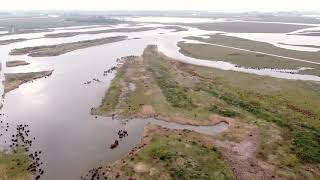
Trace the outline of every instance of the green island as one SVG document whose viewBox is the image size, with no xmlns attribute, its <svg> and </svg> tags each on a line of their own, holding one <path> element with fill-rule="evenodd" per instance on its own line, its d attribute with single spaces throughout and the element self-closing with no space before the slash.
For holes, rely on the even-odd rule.
<svg viewBox="0 0 320 180">
<path fill-rule="evenodd" d="M 223 121 L 229 123 L 228 130 L 216 136 L 205 138 L 213 147 L 220 156 L 212 155 L 222 161 L 215 160 L 213 169 L 211 163 L 202 164 L 195 152 L 201 150 L 193 146 L 194 152 L 189 152 L 188 157 L 201 166 L 202 171 L 195 173 L 201 177 L 212 177 L 209 173 L 205 172 L 206 168 L 219 172 L 221 179 L 230 179 L 234 177 L 239 179 L 316 179 L 320 177 L 319 171 L 320 155 L 320 107 L 320 95 L 320 83 L 308 81 L 287 80 L 204 67 L 186 64 L 171 58 L 158 51 L 157 46 L 149 45 L 141 57 L 130 56 L 120 59 L 123 63 L 118 69 L 117 73 L 99 107 L 92 110 L 93 114 L 113 116 L 120 118 L 147 118 L 151 117 L 171 122 L 194 125 L 213 125 Z M 186 150 L 178 148 L 180 140 L 174 135 L 163 135 L 147 142 L 143 139 L 138 151 L 128 155 L 132 160 L 119 161 L 106 168 L 100 168 L 105 172 L 100 176 L 107 175 L 125 177 L 141 177 L 149 180 L 154 167 L 158 177 L 170 177 L 167 179 L 190 179 L 190 174 L 196 170 L 192 168 L 176 169 L 171 167 L 171 163 L 177 163 L 179 158 L 176 154 L 183 154 Z M 146 129 L 145 136 L 150 137 Z M 176 178 L 181 170 L 181 177 Z M 184 137 L 180 142 L 185 142 Z M 208 153 L 204 153 L 205 158 Z M 233 171 L 229 173 L 229 168 Z M 180 160 L 184 163 L 185 159 Z"/>
<path fill-rule="evenodd" d="M 159 27 L 142 27 L 138 28 L 120 28 L 112 29 L 100 30 L 81 32 L 71 32 L 57 33 L 47 34 L 43 37 L 50 38 L 56 38 L 67 37 L 71 37 L 84 34 L 95 34 L 110 33 L 121 32 L 125 33 L 136 32 L 148 31 L 157 29 Z M 186 29 L 178 26 L 166 26 L 160 28 L 167 29 L 171 29 L 175 31 L 176 32 L 182 31 L 186 31 Z"/>
<path fill-rule="evenodd" d="M 12 67 L 23 66 L 31 64 L 27 62 L 22 60 L 16 60 L 12 61 L 7 61 L 6 63 L 6 67 Z"/>
<path fill-rule="evenodd" d="M 32 72 L 24 73 L 4 73 L 5 79 L 3 82 L 4 86 L 4 92 L 5 94 L 17 88 L 21 85 L 28 82 L 32 82 L 34 80 L 41 78 L 45 78 L 49 76 L 53 73 L 53 70 L 49 71 Z"/>
<path fill-rule="evenodd" d="M 76 42 L 59 44 L 55 45 L 43 46 L 28 47 L 16 49 L 13 49 L 10 53 L 10 55 L 21 55 L 28 54 L 28 56 L 35 57 L 57 56 L 73 51 L 80 49 L 88 48 L 90 47 L 102 45 L 110 43 L 122 41 L 127 39 L 127 36 L 113 36 L 115 37 L 110 37 L 97 39 L 81 41 Z"/>
<path fill-rule="evenodd" d="M 283 33 L 290 33 L 290 32 L 305 28 L 311 27 L 313 26 L 301 25 L 288 24 L 270 23 L 265 23 L 245 22 L 247 21 L 239 22 L 235 22 L 229 21 L 231 22 L 217 22 L 209 23 L 211 22 L 203 23 L 178 23 L 181 25 L 189 26 L 198 28 L 202 30 L 217 31 L 232 33 Z"/>
</svg>

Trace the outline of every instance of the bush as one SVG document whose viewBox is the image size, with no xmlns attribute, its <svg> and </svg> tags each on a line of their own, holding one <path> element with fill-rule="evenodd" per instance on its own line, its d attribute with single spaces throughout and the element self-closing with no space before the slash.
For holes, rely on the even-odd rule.
<svg viewBox="0 0 320 180">
<path fill-rule="evenodd" d="M 154 157 L 158 158 L 163 161 L 167 161 L 169 160 L 176 155 L 176 153 L 168 150 L 165 146 L 160 146 L 162 147 L 156 147 L 158 148 L 151 149 L 151 155 Z"/>
<path fill-rule="evenodd" d="M 300 160 L 311 163 L 320 163 L 320 131 L 319 129 L 314 131 L 312 130 L 300 130 L 297 132 L 295 134 L 293 142 L 296 148 L 295 151 L 297 154 Z"/>
<path fill-rule="evenodd" d="M 219 114 L 226 117 L 235 117 L 239 115 L 240 114 L 234 111 L 223 109 L 222 109 L 215 105 L 214 105 L 210 107 L 209 110 L 211 112 Z"/>
</svg>

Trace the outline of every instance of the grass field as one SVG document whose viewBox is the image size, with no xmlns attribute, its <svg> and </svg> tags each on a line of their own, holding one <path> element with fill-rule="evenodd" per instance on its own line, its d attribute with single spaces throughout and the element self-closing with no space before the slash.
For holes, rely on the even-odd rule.
<svg viewBox="0 0 320 180">
<path fill-rule="evenodd" d="M 308 28 L 308 26 L 300 25 L 294 25 L 270 23 L 270 24 L 261 23 L 241 22 L 218 22 L 216 23 L 205 23 L 185 24 L 181 24 L 184 25 L 190 26 L 192 27 L 196 27 L 203 30 L 218 31 L 220 31 L 233 33 L 287 33 L 301 29 L 306 28 Z"/>
<path fill-rule="evenodd" d="M 125 40 L 127 39 L 127 36 L 115 36 L 113 37 L 109 37 L 97 39 L 81 41 L 69 43 L 57 44 L 58 45 L 43 46 L 27 47 L 16 49 L 11 50 L 10 55 L 21 55 L 28 54 L 28 56 L 35 57 L 57 56 L 73 51 L 80 49 L 106 44 Z"/>
<path fill-rule="evenodd" d="M 209 119 L 214 115 L 219 115 L 220 119 L 232 117 L 235 121 L 248 127 L 257 127 L 261 135 L 254 158 L 269 166 L 275 176 L 283 179 L 302 178 L 315 179 L 319 178 L 320 148 L 319 134 L 320 128 L 320 109 L 319 82 L 286 80 L 243 73 L 239 72 L 227 71 L 190 65 L 175 61 L 158 52 L 154 46 L 148 46 L 139 60 L 131 61 L 123 66 L 125 70 L 121 92 L 117 108 L 122 109 L 118 115 L 128 117 L 155 117 L 175 122 L 200 125 L 213 123 Z M 219 138 L 224 142 L 231 141 L 235 143 L 241 142 L 247 131 L 237 128 L 233 128 Z M 134 83 L 137 88 L 133 91 L 128 90 L 128 83 Z M 103 102 L 114 102 L 110 99 L 104 98 Z"/>
<path fill-rule="evenodd" d="M 26 17 L 28 16 L 14 16 L 6 18 L 0 19 L 0 27 L 4 27 L 7 30 L 14 28 L 15 31 L 12 34 L 30 33 L 35 32 L 46 32 L 50 30 L 49 28 L 67 27 L 74 26 L 100 25 L 112 25 L 117 24 L 122 22 L 114 19 L 107 19 L 103 17 L 91 15 L 82 15 L 63 15 L 59 17 L 50 17 L 42 15 L 37 15 Z M 9 34 L 2 34 L 1 36 Z"/>
<path fill-rule="evenodd" d="M 53 72 L 53 70 L 51 71 L 42 71 L 38 72 L 20 73 L 6 73 L 4 74 L 5 78 L 5 81 L 3 81 L 4 87 L 4 93 L 8 93 L 8 92 L 17 88 L 22 84 L 25 83 L 41 78 L 50 76 Z"/>
<path fill-rule="evenodd" d="M 277 55 L 284 56 L 301 59 L 317 62 L 320 62 L 319 58 L 320 52 L 312 52 L 298 51 L 281 48 L 274 46 L 271 44 L 262 42 L 254 41 L 236 37 L 221 35 L 216 34 L 218 35 L 211 35 L 209 39 L 197 38 L 190 38 L 193 39 L 197 39 L 201 41 L 206 42 L 223 45 L 228 46 L 256 51 L 268 53 Z"/>
</svg>

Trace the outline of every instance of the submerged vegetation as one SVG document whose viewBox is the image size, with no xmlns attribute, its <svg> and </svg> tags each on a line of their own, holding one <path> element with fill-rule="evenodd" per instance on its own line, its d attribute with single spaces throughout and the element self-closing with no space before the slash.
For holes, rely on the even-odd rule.
<svg viewBox="0 0 320 180">
<path fill-rule="evenodd" d="M 124 68 L 119 68 L 114 79 L 112 80 L 109 88 L 102 101 L 102 103 L 99 108 L 95 109 L 96 113 L 109 113 L 109 114 L 115 111 L 116 109 L 116 107 L 119 101 L 122 90 L 122 86 L 124 75 Z"/>
</svg>

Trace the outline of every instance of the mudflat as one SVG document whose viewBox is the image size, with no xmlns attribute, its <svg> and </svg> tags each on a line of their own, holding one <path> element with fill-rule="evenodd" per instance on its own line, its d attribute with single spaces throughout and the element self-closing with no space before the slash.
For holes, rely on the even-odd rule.
<svg viewBox="0 0 320 180">
<path fill-rule="evenodd" d="M 122 41 L 128 38 L 126 37 L 128 36 L 117 36 L 113 37 L 110 37 L 98 39 L 82 41 L 77 42 L 60 44 L 56 45 L 44 46 L 28 47 L 16 49 L 13 49 L 10 53 L 10 55 L 21 55 L 28 54 L 28 56 L 35 57 L 57 56 L 73 51 L 80 49 L 96 46 L 115 42 Z"/>
<path fill-rule="evenodd" d="M 10 67 L 23 66 L 31 64 L 27 62 L 22 60 L 17 60 L 13 61 L 7 61 L 6 63 L 6 67 Z"/>
<path fill-rule="evenodd" d="M 5 81 L 3 81 L 4 87 L 4 93 L 7 93 L 17 88 L 22 84 L 29 82 L 33 80 L 50 76 L 53 72 L 53 70 L 49 71 L 32 72 L 26 73 L 6 73 L 4 74 L 5 78 Z"/>
</svg>

